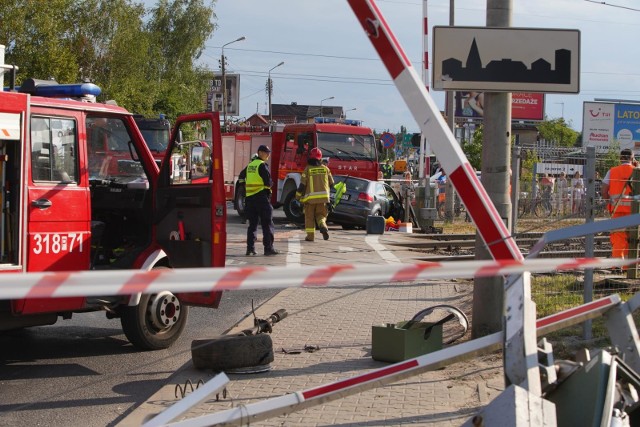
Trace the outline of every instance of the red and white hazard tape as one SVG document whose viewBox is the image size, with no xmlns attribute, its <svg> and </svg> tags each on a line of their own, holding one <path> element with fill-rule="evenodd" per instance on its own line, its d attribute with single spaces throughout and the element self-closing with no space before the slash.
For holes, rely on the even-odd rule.
<svg viewBox="0 0 640 427">
<path fill-rule="evenodd" d="M 611 268 L 635 263 L 639 260 L 588 258 L 566 259 L 550 259 L 469 261 L 374 265 L 370 264 L 345 264 L 322 266 L 282 267 L 208 268 L 140 271 L 135 270 L 66 272 L 14 273 L 0 275 L 0 299 L 41 298 L 79 296 L 126 295 L 141 293 L 155 293 L 166 290 L 174 292 L 193 292 L 300 287 L 316 287 L 362 283 L 415 281 L 433 279 L 488 277 L 521 274 L 526 271 L 536 273 L 573 270 L 591 268 Z"/>
<path fill-rule="evenodd" d="M 496 350 L 503 345 L 504 338 L 502 331 L 493 334 L 397 363 L 359 375 L 269 399 L 198 417 L 167 424 L 170 419 L 169 414 L 162 413 L 142 426 L 151 427 L 162 425 L 174 427 L 202 427 L 214 425 L 248 425 L 272 417 L 289 413 L 329 402 L 341 398 L 405 379 L 429 371 Z M 537 334 L 541 335 L 588 319 L 592 319 L 614 306 L 620 303 L 620 297 L 613 295 L 538 320 L 537 325 Z M 164 412 L 182 413 L 186 412 L 185 407 L 191 404 L 186 401 L 180 401 Z"/>
</svg>

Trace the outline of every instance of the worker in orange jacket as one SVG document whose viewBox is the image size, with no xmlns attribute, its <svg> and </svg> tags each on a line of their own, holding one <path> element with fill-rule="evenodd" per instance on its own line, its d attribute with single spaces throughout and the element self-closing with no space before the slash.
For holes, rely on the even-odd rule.
<svg viewBox="0 0 640 427">
<path fill-rule="evenodd" d="M 638 165 L 634 158 L 633 153 L 630 149 L 623 149 L 620 154 L 620 158 L 621 164 L 610 169 L 602 181 L 602 198 L 609 199 L 608 208 L 612 218 L 617 218 L 631 214 L 631 207 L 632 199 L 630 179 L 634 168 Z M 628 240 L 628 236 L 626 230 L 615 230 L 610 233 L 610 239 L 612 246 L 612 258 L 627 258 L 629 249 Z"/>
</svg>

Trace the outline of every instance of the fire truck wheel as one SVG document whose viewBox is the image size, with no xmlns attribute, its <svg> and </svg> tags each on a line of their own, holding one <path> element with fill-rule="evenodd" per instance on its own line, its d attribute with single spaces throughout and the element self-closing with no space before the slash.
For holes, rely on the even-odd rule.
<svg viewBox="0 0 640 427">
<path fill-rule="evenodd" d="M 212 339 L 201 339 L 193 340 L 191 346 L 192 359 L 194 367 L 198 369 L 210 369 L 216 371 L 220 371 L 266 365 L 274 361 L 273 345 L 270 335 L 262 333 L 255 335 L 239 335 L 223 336 Z"/>
<path fill-rule="evenodd" d="M 286 216 L 290 221 L 298 223 L 304 223 L 304 213 L 302 204 L 299 201 L 295 200 L 295 192 L 292 191 L 286 196 L 283 207 Z"/>
<path fill-rule="evenodd" d="M 121 312 L 121 325 L 128 340 L 137 348 L 143 350 L 156 350 L 169 348 L 178 338 L 186 325 L 188 314 L 188 309 L 187 305 L 182 305 L 178 297 L 167 291 L 156 294 L 142 294 L 139 305 L 124 307 Z"/>
<path fill-rule="evenodd" d="M 239 184 L 235 191 L 234 202 L 234 209 L 237 211 L 238 215 L 243 216 L 245 212 L 245 189 L 244 185 Z"/>
</svg>

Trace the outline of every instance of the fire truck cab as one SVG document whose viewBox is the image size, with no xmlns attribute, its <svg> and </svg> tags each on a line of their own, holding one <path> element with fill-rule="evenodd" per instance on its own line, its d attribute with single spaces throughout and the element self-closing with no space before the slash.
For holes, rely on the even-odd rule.
<svg viewBox="0 0 640 427">
<path fill-rule="evenodd" d="M 145 141 L 149 149 L 159 164 L 166 151 L 169 141 L 171 130 L 170 122 L 162 114 L 157 118 L 148 118 L 138 114 L 134 115 L 134 119 L 138 128 L 142 134 Z"/>
<path fill-rule="evenodd" d="M 224 267 L 226 240 L 226 205 L 222 180 L 219 118 L 217 113 L 204 113 L 180 117 L 175 125 L 165 157 L 158 166 L 131 114 L 121 107 L 79 100 L 97 96 L 101 90 L 93 84 L 65 85 L 29 79 L 16 91 L 0 92 L 0 239 L 0 272 L 19 272 L 178 268 L 183 267 Z M 185 327 L 189 305 L 218 306 L 221 293 L 175 294 L 167 290 L 159 293 L 118 296 L 0 300 L 0 331 L 55 323 L 59 318 L 68 319 L 75 313 L 105 311 L 107 318 L 119 318 L 124 332 L 130 342 L 140 349 L 162 349 L 172 345 Z M 174 174 L 170 160 L 177 155 L 188 157 L 193 167 L 189 174 Z M 185 137 L 207 143 L 189 144 Z"/>
</svg>

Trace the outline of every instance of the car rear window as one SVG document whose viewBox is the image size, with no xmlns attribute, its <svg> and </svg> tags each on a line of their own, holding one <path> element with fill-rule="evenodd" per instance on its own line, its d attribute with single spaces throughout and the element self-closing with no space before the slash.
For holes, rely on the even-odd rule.
<svg viewBox="0 0 640 427">
<path fill-rule="evenodd" d="M 334 176 L 334 180 L 337 184 L 337 182 L 344 182 L 346 179 L 346 185 L 347 191 L 352 191 L 363 192 L 367 191 L 368 186 L 371 181 L 351 177 L 341 176 Z"/>
</svg>

